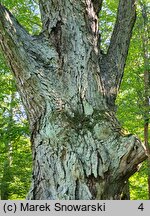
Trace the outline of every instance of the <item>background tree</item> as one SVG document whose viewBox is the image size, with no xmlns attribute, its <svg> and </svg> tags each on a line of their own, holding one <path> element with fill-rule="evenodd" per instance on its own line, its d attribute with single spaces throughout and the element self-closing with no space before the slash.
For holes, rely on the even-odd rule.
<svg viewBox="0 0 150 216">
<path fill-rule="evenodd" d="M 144 2 L 140 1 L 141 11 L 142 11 L 143 25 L 144 34 L 142 34 L 142 42 L 143 46 L 142 46 L 144 65 L 144 109 L 145 107 L 144 112 L 144 135 L 145 145 L 147 150 L 148 160 L 147 158 L 148 174 L 148 186 L 149 200 L 150 198 L 150 153 L 149 136 L 149 124 L 150 106 L 150 74 L 149 59 L 150 61 L 149 54 L 149 44 L 150 32 L 149 27 L 150 29 L 149 20 L 150 22 L 149 18 L 150 12 L 148 15 L 148 12 L 150 8 L 150 6 L 146 5 L 146 2 Z"/>
<path fill-rule="evenodd" d="M 52 2 L 43 0 L 39 1 L 43 29 L 40 35 L 36 36 L 29 35 L 4 6 L 0 5 L 0 41 L 2 49 L 13 72 L 15 77 L 17 86 L 19 91 L 27 113 L 30 125 L 33 159 L 33 173 L 32 188 L 29 194 L 29 199 L 119 199 L 126 180 L 136 171 L 138 163 L 146 158 L 143 147 L 138 139 L 133 136 L 125 136 L 122 132 L 119 124 L 115 117 L 115 102 L 122 78 L 132 30 L 135 20 L 135 8 L 134 1 L 124 0 L 120 0 L 117 15 L 116 21 L 108 49 L 106 54 L 102 54 L 100 47 L 100 40 L 98 28 L 98 21 L 97 14 L 101 9 L 102 1 L 77 1 L 73 4 L 67 1 L 58 1 Z"/>
<path fill-rule="evenodd" d="M 138 1 L 137 10 L 137 17 L 136 24 L 134 28 L 133 35 L 131 42 L 127 63 L 125 70 L 125 73 L 117 103 L 118 103 L 118 116 L 122 124 L 127 131 L 138 134 L 138 135 L 146 145 L 148 150 L 148 146 L 149 141 L 148 134 L 149 128 L 148 124 L 149 118 L 149 86 L 148 82 L 149 72 L 149 60 L 148 53 L 149 47 L 148 43 L 149 33 L 148 31 L 149 27 L 149 6 L 148 1 Z M 130 183 L 131 199 L 148 199 L 147 186 L 146 181 L 149 171 L 149 166 L 144 163 L 140 171 L 130 178 Z M 147 16 L 145 22 L 143 15 Z"/>
<path fill-rule="evenodd" d="M 13 79 L 1 56 L 0 59 L 1 70 L 0 77 L 0 195 L 1 199 L 19 199 L 25 196 L 25 195 L 29 189 L 30 178 L 31 172 L 31 157 L 29 141 L 29 132 L 27 123 L 23 109 L 20 103 L 20 99 L 16 90 Z"/>
</svg>

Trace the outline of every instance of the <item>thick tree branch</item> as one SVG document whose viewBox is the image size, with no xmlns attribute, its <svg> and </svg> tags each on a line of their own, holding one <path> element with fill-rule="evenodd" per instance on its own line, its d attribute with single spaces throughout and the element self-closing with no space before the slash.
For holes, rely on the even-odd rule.
<svg viewBox="0 0 150 216">
<path fill-rule="evenodd" d="M 31 39 L 31 37 L 25 30 L 18 22 L 10 12 L 1 4 L 0 5 L 0 45 L 7 59 L 7 61 L 14 72 L 15 74 L 15 76 L 17 76 L 16 71 L 17 71 L 16 67 L 17 68 L 20 70 L 20 74 L 22 70 L 20 69 L 23 67 L 18 68 L 19 64 L 21 66 L 23 63 L 28 61 L 28 58 L 26 50 L 30 43 Z"/>
<path fill-rule="evenodd" d="M 32 36 L 28 34 L 26 30 L 22 27 L 16 19 L 10 12 L 9 10 L 5 8 L 1 3 L 0 6 L 0 45 L 7 60 L 11 68 L 14 73 L 15 77 L 19 77 L 19 79 L 27 80 L 33 73 L 33 71 L 35 72 L 34 66 L 35 62 L 36 62 L 40 61 L 41 67 L 48 64 L 53 55 L 54 56 L 55 56 L 55 52 L 50 49 L 43 35 L 41 34 L 38 36 Z M 44 55 L 45 50 L 47 50 L 47 55 Z M 28 67 L 23 65 L 28 65 Z"/>
<path fill-rule="evenodd" d="M 41 111 L 44 106 L 40 94 L 37 98 L 37 92 L 39 87 L 38 83 L 39 79 L 38 76 L 43 69 L 43 67 L 48 67 L 53 58 L 57 57 L 57 53 L 48 46 L 47 42 L 42 34 L 36 37 L 36 36 L 31 37 L 26 31 L 18 22 L 14 17 L 4 6 L 0 4 L 0 45 L 5 56 L 8 64 L 9 64 L 13 72 L 14 76 L 16 80 L 17 87 L 20 94 L 25 107 L 26 107 L 27 114 L 30 120 L 35 123 L 37 116 L 41 115 Z M 31 105 L 31 101 L 35 100 L 40 100 L 41 108 L 37 109 L 36 106 Z M 52 66 L 50 64 L 50 69 Z M 30 124 L 31 127 L 31 122 Z"/>
<path fill-rule="evenodd" d="M 102 62 L 101 70 L 103 75 L 103 81 L 105 88 L 105 93 L 109 95 L 110 97 L 109 99 L 108 97 L 109 103 L 113 105 L 116 98 L 117 93 L 121 83 L 122 78 L 126 60 L 132 32 L 133 27 L 135 22 L 136 14 L 135 4 L 135 0 L 120 0 L 119 3 L 116 22 L 114 28 L 111 39 L 109 48 L 107 53 L 108 54 L 103 57 Z"/>
</svg>

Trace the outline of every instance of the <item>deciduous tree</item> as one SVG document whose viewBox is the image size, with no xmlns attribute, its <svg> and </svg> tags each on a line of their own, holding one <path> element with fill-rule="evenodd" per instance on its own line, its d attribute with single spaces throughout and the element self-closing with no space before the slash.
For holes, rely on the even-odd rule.
<svg viewBox="0 0 150 216">
<path fill-rule="evenodd" d="M 102 0 L 65 0 L 59 1 L 39 0 L 42 24 L 42 32 L 37 36 L 32 36 L 21 26 L 10 12 L 0 3 L 0 44 L 15 77 L 18 89 L 25 107 L 30 125 L 33 160 L 32 186 L 27 199 L 120 199 L 121 194 L 126 180 L 136 171 L 138 164 L 146 158 L 144 148 L 138 138 L 132 135 L 126 136 L 122 133 L 120 125 L 115 116 L 115 101 L 122 79 L 132 31 L 136 17 L 135 0 L 119 0 L 117 16 L 109 47 L 106 54 L 102 54 L 100 46 L 101 41 L 100 38 L 98 24 L 98 14 L 102 8 Z"/>
</svg>

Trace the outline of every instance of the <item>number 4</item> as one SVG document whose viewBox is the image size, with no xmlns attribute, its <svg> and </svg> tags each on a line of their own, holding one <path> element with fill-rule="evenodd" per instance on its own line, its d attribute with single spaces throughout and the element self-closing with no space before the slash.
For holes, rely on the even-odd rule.
<svg viewBox="0 0 150 216">
<path fill-rule="evenodd" d="M 144 209 L 143 203 L 141 203 L 138 208 L 139 210 L 143 211 Z"/>
</svg>

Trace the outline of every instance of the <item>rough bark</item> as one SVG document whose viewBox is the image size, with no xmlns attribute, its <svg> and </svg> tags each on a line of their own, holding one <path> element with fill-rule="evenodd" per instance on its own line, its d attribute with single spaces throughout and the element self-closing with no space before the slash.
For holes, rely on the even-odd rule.
<svg viewBox="0 0 150 216">
<path fill-rule="evenodd" d="M 129 180 L 128 180 L 125 185 L 122 192 L 121 199 L 122 200 L 130 200 L 130 189 Z"/>
<path fill-rule="evenodd" d="M 102 78 L 104 85 L 104 93 L 105 93 L 108 105 L 113 109 L 114 108 L 115 100 L 116 99 L 123 75 L 126 59 L 130 42 L 130 40 L 132 33 L 132 28 L 133 28 L 136 17 L 136 15 L 135 0 L 120 0 L 119 3 L 116 21 L 113 32 L 111 38 L 110 45 L 109 47 L 106 55 L 103 55 L 101 62 L 101 68 Z"/>
<path fill-rule="evenodd" d="M 134 22 L 135 12 L 134 7 L 132 15 L 130 2 L 135 3 L 132 1 L 120 1 L 116 26 L 114 31 L 117 37 L 112 36 L 112 40 L 108 54 L 107 63 L 102 57 L 100 53 L 100 43 L 98 29 L 98 23 L 97 10 L 95 11 L 95 1 L 88 0 L 68 1 L 65 0 L 57 1 L 39 0 L 43 30 L 40 35 L 31 37 L 17 22 L 13 16 L 0 4 L 0 42 L 3 50 L 16 78 L 17 85 L 27 112 L 31 130 L 31 138 L 33 158 L 33 172 L 32 187 L 27 199 L 119 199 L 126 180 L 136 171 L 138 164 L 146 158 L 144 149 L 140 141 L 134 136 L 126 136 L 122 134 L 120 126 L 114 114 L 114 102 L 110 96 L 112 90 L 110 87 L 110 71 L 107 66 L 114 68 L 114 62 L 110 60 L 114 49 L 114 56 L 119 59 L 115 66 L 116 68 L 118 64 L 124 65 L 130 38 L 128 34 L 131 33 Z M 125 33 L 120 26 L 118 19 L 125 23 L 128 31 L 126 42 L 122 44 L 123 53 L 118 54 L 118 48 Z M 113 82 L 121 83 L 122 69 L 118 65 L 117 74 L 115 69 L 111 72 L 115 74 L 112 78 Z M 129 10 L 124 17 L 120 16 L 121 11 L 123 14 L 127 8 Z M 109 78 L 106 84 L 105 77 Z"/>
</svg>

